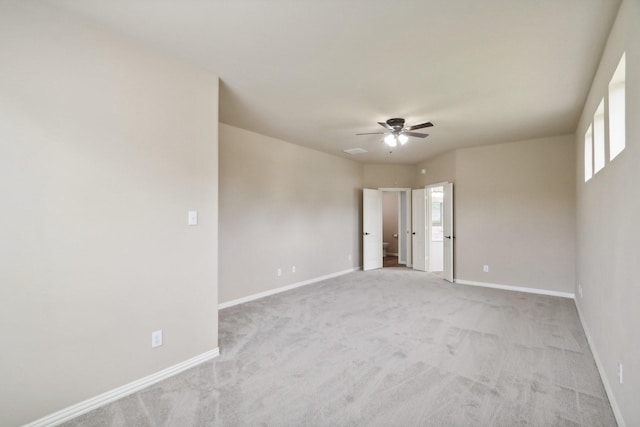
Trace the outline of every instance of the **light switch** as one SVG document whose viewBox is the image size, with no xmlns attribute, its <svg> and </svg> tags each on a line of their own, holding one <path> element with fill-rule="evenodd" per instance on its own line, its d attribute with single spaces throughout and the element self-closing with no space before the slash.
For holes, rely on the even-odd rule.
<svg viewBox="0 0 640 427">
<path fill-rule="evenodd" d="M 198 221 L 198 218 L 197 211 L 189 211 L 188 214 L 188 225 L 197 225 Z"/>
</svg>

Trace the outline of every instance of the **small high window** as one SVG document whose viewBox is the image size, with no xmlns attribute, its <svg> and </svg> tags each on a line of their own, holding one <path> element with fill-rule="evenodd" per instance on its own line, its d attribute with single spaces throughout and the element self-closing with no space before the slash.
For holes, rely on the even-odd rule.
<svg viewBox="0 0 640 427">
<path fill-rule="evenodd" d="M 593 128 L 593 141 L 594 147 L 593 151 L 594 167 L 594 175 L 604 168 L 605 164 L 605 128 L 604 99 L 602 99 L 594 115 Z"/>
<path fill-rule="evenodd" d="M 609 84 L 609 96 L 608 100 L 609 108 L 609 159 L 612 160 L 624 150 L 626 142 L 625 119 L 625 55 L 624 53 Z"/>
<path fill-rule="evenodd" d="M 590 124 L 585 134 L 584 143 L 584 178 L 585 182 L 589 181 L 592 177 L 593 173 L 593 138 L 592 125 Z"/>
</svg>

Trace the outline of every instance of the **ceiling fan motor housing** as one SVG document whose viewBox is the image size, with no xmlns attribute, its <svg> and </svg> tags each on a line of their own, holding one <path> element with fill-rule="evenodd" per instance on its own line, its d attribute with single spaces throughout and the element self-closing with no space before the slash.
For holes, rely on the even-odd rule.
<svg viewBox="0 0 640 427">
<path fill-rule="evenodd" d="M 386 121 L 386 123 L 397 131 L 399 131 L 403 129 L 405 121 L 403 118 L 391 118 Z"/>
</svg>

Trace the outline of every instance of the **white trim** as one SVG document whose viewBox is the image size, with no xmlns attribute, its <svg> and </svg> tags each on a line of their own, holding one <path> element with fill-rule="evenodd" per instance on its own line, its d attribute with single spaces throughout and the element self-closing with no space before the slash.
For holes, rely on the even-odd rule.
<svg viewBox="0 0 640 427">
<path fill-rule="evenodd" d="M 300 287 L 308 285 L 332 278 L 348 274 L 361 269 L 361 267 L 355 267 L 350 269 L 344 270 L 326 275 L 314 278 L 277 288 L 243 297 L 218 304 L 218 308 L 219 310 L 240 304 L 252 301 L 276 294 Z"/>
<path fill-rule="evenodd" d="M 465 285 L 477 286 L 505 290 L 514 291 L 537 294 L 562 297 L 565 298 L 575 299 L 575 294 L 573 293 L 533 288 L 498 284 L 481 282 L 464 280 L 460 279 L 455 279 L 454 283 Z"/>
<path fill-rule="evenodd" d="M 596 365 L 604 386 L 609 402 L 611 405 L 616 421 L 619 427 L 626 427 L 621 411 L 615 399 L 612 388 L 606 375 L 606 372 L 593 344 L 593 343 L 581 310 L 577 300 L 575 305 L 590 348 L 594 358 Z"/>
<path fill-rule="evenodd" d="M 61 410 L 25 425 L 22 427 L 53 427 L 112 402 L 143 389 L 149 386 L 186 370 L 204 362 L 219 356 L 219 348 L 217 347 L 211 350 L 157 372 L 91 398 L 65 408 Z"/>
</svg>

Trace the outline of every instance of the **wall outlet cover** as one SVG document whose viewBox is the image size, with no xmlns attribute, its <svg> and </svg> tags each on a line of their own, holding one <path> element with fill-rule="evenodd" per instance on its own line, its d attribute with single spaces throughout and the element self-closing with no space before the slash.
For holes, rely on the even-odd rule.
<svg viewBox="0 0 640 427">
<path fill-rule="evenodd" d="M 151 342 L 151 347 L 154 348 L 162 345 L 163 341 L 163 334 L 162 330 L 158 330 L 153 332 L 152 331 Z"/>
</svg>

